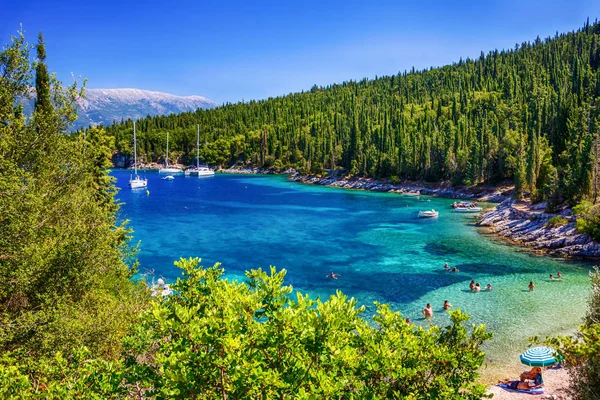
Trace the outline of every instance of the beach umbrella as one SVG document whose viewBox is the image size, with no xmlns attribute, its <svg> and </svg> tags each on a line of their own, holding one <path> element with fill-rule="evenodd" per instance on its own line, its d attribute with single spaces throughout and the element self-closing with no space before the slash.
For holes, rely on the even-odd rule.
<svg viewBox="0 0 600 400">
<path fill-rule="evenodd" d="M 556 354 L 554 349 L 546 347 L 534 347 L 529 349 L 520 355 L 520 359 L 523 364 L 530 366 L 544 367 L 553 365 L 558 362 L 558 357 Z"/>
</svg>

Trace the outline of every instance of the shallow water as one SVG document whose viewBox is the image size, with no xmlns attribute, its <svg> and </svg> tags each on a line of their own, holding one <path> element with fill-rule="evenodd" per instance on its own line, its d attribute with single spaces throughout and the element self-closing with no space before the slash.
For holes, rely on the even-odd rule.
<svg viewBox="0 0 600 400">
<path fill-rule="evenodd" d="M 353 191 L 293 183 L 280 176 L 218 175 L 210 178 L 178 177 L 173 181 L 162 181 L 157 172 L 142 173 L 149 178 L 149 195 L 144 191 L 127 189 L 129 171 L 113 170 L 118 186 L 124 189 L 117 196 L 123 203 L 121 217 L 131 220 L 135 241 L 141 241 L 140 272 L 151 271 L 171 282 L 181 274 L 172 262 L 181 257 L 199 256 L 206 267 L 220 261 L 230 279 L 243 279 L 244 270 L 272 265 L 288 270 L 286 281 L 297 289 L 325 299 L 339 289 L 368 307 L 365 316 L 373 315 L 373 301 L 388 303 L 418 324 L 427 325 L 419 311 L 430 302 L 435 312 L 433 323 L 444 326 L 450 320 L 442 310 L 443 301 L 447 299 L 457 308 L 467 312 L 475 323 L 485 323 L 496 336 L 486 347 L 491 368 L 518 364 L 518 354 L 527 348 L 527 337 L 533 335 L 545 336 L 574 329 L 580 323 L 587 307 L 589 264 L 531 255 L 519 249 L 490 240 L 476 231 L 472 216 L 453 213 L 450 207 L 452 200 L 427 197 L 412 198 L 394 194 Z M 494 288 L 491 292 L 471 293 L 468 286 L 472 279 L 484 286 L 490 283 Z M 440 210 L 439 219 L 417 219 L 418 210 Z M 561 270 L 563 281 L 549 281 L 549 274 Z M 459 273 L 446 272 L 443 267 L 445 262 L 460 269 Z M 337 280 L 324 278 L 331 271 L 341 275 Z M 532 293 L 527 289 L 528 282 L 533 280 L 537 288 Z"/>
</svg>

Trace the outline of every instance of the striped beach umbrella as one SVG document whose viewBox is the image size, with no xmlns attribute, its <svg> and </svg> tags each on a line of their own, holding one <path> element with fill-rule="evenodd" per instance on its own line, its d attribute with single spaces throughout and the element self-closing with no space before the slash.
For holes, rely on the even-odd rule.
<svg viewBox="0 0 600 400">
<path fill-rule="evenodd" d="M 529 366 L 533 366 L 544 367 L 553 365 L 558 362 L 558 357 L 556 354 L 554 349 L 546 347 L 534 347 L 529 349 L 520 355 L 520 359 L 522 363 Z"/>
</svg>

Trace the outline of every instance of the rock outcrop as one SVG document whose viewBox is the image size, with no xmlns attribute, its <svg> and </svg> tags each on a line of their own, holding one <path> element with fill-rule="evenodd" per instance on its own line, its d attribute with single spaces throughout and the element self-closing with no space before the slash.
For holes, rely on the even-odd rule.
<svg viewBox="0 0 600 400">
<path fill-rule="evenodd" d="M 517 207 L 517 203 L 511 199 L 507 199 L 498 205 L 492 210 L 482 215 L 479 222 L 479 226 L 488 227 L 491 232 L 503 238 L 532 249 L 563 257 L 589 259 L 600 259 L 600 244 L 594 241 L 586 234 L 579 233 L 575 227 L 575 219 L 566 212 L 561 215 L 569 221 L 564 225 L 552 228 L 548 223 L 549 219 L 558 215 L 545 213 L 534 208 L 525 209 Z"/>
</svg>

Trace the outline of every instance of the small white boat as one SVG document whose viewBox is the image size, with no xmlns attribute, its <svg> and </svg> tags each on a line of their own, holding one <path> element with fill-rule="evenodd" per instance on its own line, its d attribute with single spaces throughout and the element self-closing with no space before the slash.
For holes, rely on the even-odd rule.
<svg viewBox="0 0 600 400">
<path fill-rule="evenodd" d="M 166 284 L 162 278 L 159 278 L 156 284 L 151 285 L 150 290 L 151 288 L 151 296 L 154 297 L 163 296 L 167 296 L 173 293 L 172 289 L 170 288 L 168 284 Z"/>
<path fill-rule="evenodd" d="M 454 209 L 455 212 L 460 213 L 477 213 L 482 211 L 482 207 L 474 206 L 470 206 L 468 207 L 458 207 Z"/>
<path fill-rule="evenodd" d="M 141 179 L 138 174 L 137 169 L 137 162 L 136 139 L 136 126 L 134 121 L 133 137 L 134 157 L 134 170 L 135 174 L 132 176 L 130 176 L 129 185 L 131 189 L 143 188 L 147 187 L 148 179 Z"/>
<path fill-rule="evenodd" d="M 439 214 L 438 212 L 433 209 L 429 211 L 419 211 L 418 217 L 421 218 L 437 218 Z"/>
<path fill-rule="evenodd" d="M 173 175 L 167 175 L 162 178 L 160 179 L 170 181 L 175 179 Z"/>
<path fill-rule="evenodd" d="M 160 169 L 159 170 L 159 174 L 165 174 L 163 173 L 170 174 L 180 174 L 184 173 L 184 171 L 178 167 L 170 166 L 168 160 L 168 150 L 169 134 L 167 131 L 167 143 L 166 150 L 165 167 Z"/>
<path fill-rule="evenodd" d="M 405 196 L 412 196 L 417 197 L 415 196 L 420 196 L 420 191 L 416 191 L 414 192 L 407 192 L 401 193 Z"/>
</svg>

